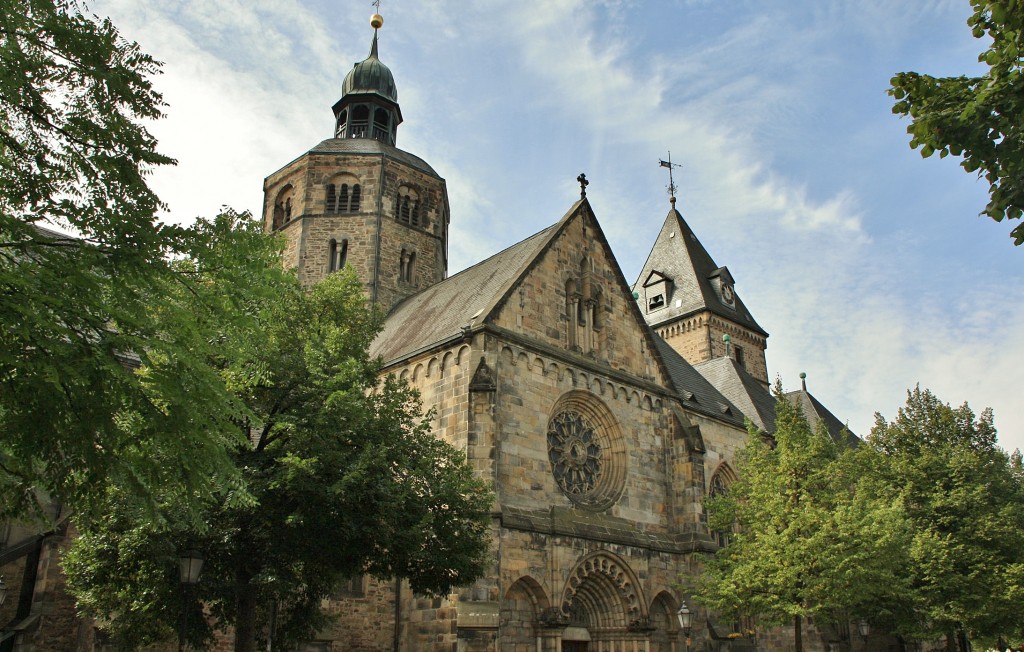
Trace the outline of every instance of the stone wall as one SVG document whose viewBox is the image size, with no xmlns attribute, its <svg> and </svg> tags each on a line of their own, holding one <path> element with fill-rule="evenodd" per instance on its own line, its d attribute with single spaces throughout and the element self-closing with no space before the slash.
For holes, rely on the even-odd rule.
<svg viewBox="0 0 1024 652">
<path fill-rule="evenodd" d="M 743 367 L 754 377 L 766 385 L 769 384 L 766 363 L 766 340 L 764 336 L 716 316 L 708 310 L 677 321 L 656 327 L 656 332 L 662 337 L 688 362 L 695 364 L 727 355 L 723 336 L 728 334 L 732 340 L 732 346 L 728 356 L 734 359 L 739 359 L 735 347 L 741 347 Z"/>
<path fill-rule="evenodd" d="M 284 266 L 296 268 L 302 285 L 311 286 L 330 272 L 330 241 L 347 245 L 345 263 L 353 266 L 371 296 L 387 311 L 401 299 L 445 278 L 447 273 L 447 243 L 448 209 L 445 181 L 385 156 L 372 155 L 308 153 L 266 179 L 264 186 L 264 227 L 269 232 L 277 232 L 285 236 Z M 359 211 L 341 213 L 327 212 L 327 183 L 359 183 L 361 191 Z M 419 204 L 416 220 L 403 221 L 397 201 L 402 194 L 414 194 Z M 291 199 L 291 218 L 274 228 L 274 207 L 286 189 Z"/>
</svg>

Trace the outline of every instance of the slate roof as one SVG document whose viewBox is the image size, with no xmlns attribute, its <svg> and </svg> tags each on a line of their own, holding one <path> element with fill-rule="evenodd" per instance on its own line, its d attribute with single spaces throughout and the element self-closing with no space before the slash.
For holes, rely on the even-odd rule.
<svg viewBox="0 0 1024 652">
<path fill-rule="evenodd" d="M 382 356 L 386 363 L 400 359 L 422 349 L 460 335 L 463 327 L 486 318 L 495 301 L 501 298 L 518 278 L 523 268 L 535 258 L 562 221 L 535 235 L 406 299 L 395 307 L 389 315 L 381 332 L 370 346 L 370 356 Z"/>
<path fill-rule="evenodd" d="M 772 433 L 775 429 L 775 399 L 770 390 L 748 373 L 741 365 L 731 358 L 723 356 L 694 365 L 694 369 L 698 372 L 744 414 L 757 427 L 767 433 Z"/>
<path fill-rule="evenodd" d="M 848 430 L 844 431 L 845 425 L 812 395 L 808 392 L 805 385 L 802 389 L 784 393 L 784 398 L 800 408 L 807 419 L 812 428 L 816 428 L 819 421 L 823 421 L 829 433 L 837 443 L 855 446 L 859 444 L 860 440 L 857 436 Z"/>
<path fill-rule="evenodd" d="M 673 207 L 669 212 L 639 277 L 633 287 L 643 301 L 643 284 L 654 270 L 672 279 L 673 289 L 664 309 L 648 314 L 641 303 L 641 310 L 650 324 L 657 325 L 700 311 L 708 310 L 763 335 L 769 335 L 755 321 L 736 292 L 734 300 L 735 310 L 723 303 L 711 283 L 711 277 L 727 271 L 716 264 L 678 211 Z"/>
<path fill-rule="evenodd" d="M 708 415 L 744 427 L 744 413 L 721 393 L 661 337 L 652 332 L 658 351 L 664 361 L 671 380 L 684 406 L 690 410 Z"/>
<path fill-rule="evenodd" d="M 310 150 L 309 154 L 348 154 L 381 155 L 403 163 L 441 180 L 437 172 L 421 158 L 390 145 L 371 138 L 347 138 L 343 139 L 331 138 L 321 142 Z"/>
</svg>

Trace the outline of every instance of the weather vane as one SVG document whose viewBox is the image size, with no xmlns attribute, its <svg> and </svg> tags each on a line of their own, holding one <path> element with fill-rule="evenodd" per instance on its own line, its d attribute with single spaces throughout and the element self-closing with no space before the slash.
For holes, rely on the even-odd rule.
<svg viewBox="0 0 1024 652">
<path fill-rule="evenodd" d="M 673 168 L 681 168 L 682 166 L 678 164 L 673 164 L 671 161 L 671 153 L 669 150 L 668 155 L 668 160 L 659 160 L 660 166 L 663 167 L 668 168 L 670 182 L 667 188 L 670 198 L 670 203 L 674 206 L 676 202 L 676 198 L 675 194 L 678 187 L 674 184 L 673 173 Z"/>
</svg>

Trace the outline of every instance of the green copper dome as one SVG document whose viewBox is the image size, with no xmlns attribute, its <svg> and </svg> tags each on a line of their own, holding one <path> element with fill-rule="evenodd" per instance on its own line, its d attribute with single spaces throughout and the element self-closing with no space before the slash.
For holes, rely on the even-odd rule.
<svg viewBox="0 0 1024 652">
<path fill-rule="evenodd" d="M 379 61 L 377 47 L 377 36 L 375 32 L 369 56 L 366 60 L 355 64 L 353 68 L 345 77 L 342 88 L 342 97 L 352 94 L 376 94 L 397 103 L 398 98 L 396 85 L 392 74 L 389 68 Z"/>
</svg>

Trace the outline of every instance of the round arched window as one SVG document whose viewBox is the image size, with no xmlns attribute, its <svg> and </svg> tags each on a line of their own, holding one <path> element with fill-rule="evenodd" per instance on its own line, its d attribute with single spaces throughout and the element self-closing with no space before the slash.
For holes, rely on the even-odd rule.
<svg viewBox="0 0 1024 652">
<path fill-rule="evenodd" d="M 625 455 L 623 438 L 616 422 L 608 409 L 595 397 L 585 392 L 574 391 L 563 396 L 556 404 L 548 423 L 547 433 L 548 455 L 553 477 L 558 487 L 574 504 L 588 509 L 603 510 L 613 506 L 623 491 L 625 475 Z"/>
</svg>

